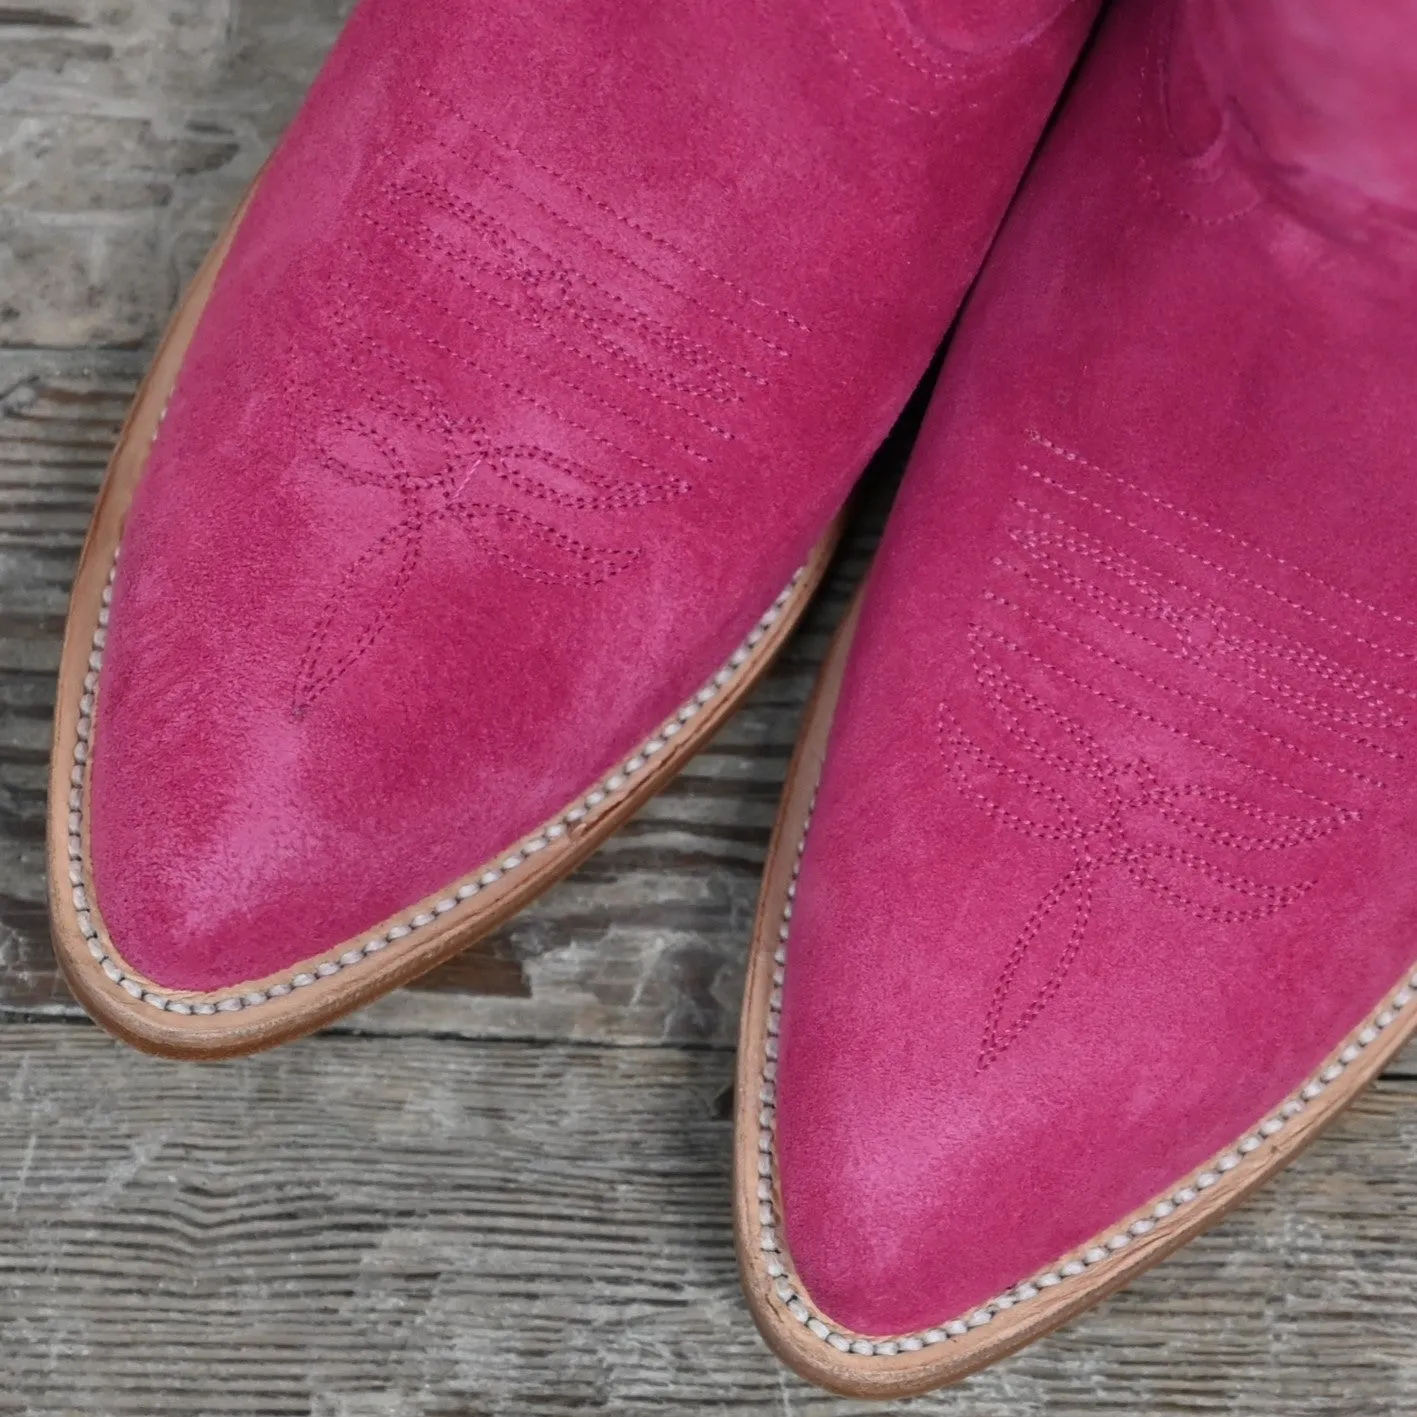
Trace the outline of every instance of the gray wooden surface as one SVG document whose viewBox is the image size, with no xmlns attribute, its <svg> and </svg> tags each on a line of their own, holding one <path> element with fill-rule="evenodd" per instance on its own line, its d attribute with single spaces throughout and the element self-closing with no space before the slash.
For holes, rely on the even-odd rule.
<svg viewBox="0 0 1417 1417">
<path fill-rule="evenodd" d="M 326 1035 L 260 1058 L 198 1069 L 144 1059 L 104 1039 L 83 1020 L 54 972 L 43 912 L 42 823 L 48 720 L 68 580 L 115 427 L 180 286 L 289 117 L 348 5 L 342 0 L 55 0 L 0 8 L 0 1413 L 278 1414 L 282 1417 L 558 1417 L 589 1412 L 855 1414 L 868 1407 L 815 1392 L 781 1371 L 760 1344 L 737 1297 L 729 1227 L 727 1086 L 744 945 L 764 847 L 797 716 L 831 624 L 869 555 L 898 456 L 887 456 L 830 589 L 774 675 L 691 771 L 573 878 L 484 946 Z M 954 1391 L 901 1407 L 923 1414 L 1345 1414 L 1417 1414 L 1417 1049 L 1410 1048 L 1353 1113 L 1259 1201 L 1080 1323 Z"/>
</svg>

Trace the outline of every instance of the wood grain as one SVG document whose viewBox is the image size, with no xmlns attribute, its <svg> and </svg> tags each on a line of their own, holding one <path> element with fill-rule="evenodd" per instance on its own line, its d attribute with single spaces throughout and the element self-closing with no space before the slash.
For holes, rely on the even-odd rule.
<svg viewBox="0 0 1417 1417">
<path fill-rule="evenodd" d="M 32 5 L 0 7 L 0 343 L 15 346 L 145 346 L 154 342 L 181 287 L 192 274 L 295 109 L 352 0 L 40 0 Z"/>
<path fill-rule="evenodd" d="M 882 1410 L 816 1392 L 784 1373 L 760 1344 L 738 1296 L 729 1225 L 730 1127 L 717 1100 L 732 1063 L 720 1052 L 326 1036 L 261 1057 L 197 1068 L 147 1060 L 86 1030 L 37 1023 L 0 1028 L 0 1412 L 265 1414 L 271 1417 L 495 1417 L 704 1412 L 840 1415 Z M 1387 1080 L 1257 1202 L 1081 1322 L 957 1389 L 910 1405 L 914 1413 L 1009 1417 L 1215 1412 L 1282 1416 L 1411 1414 L 1417 1404 L 1417 1254 L 1408 1242 L 1417 1190 L 1417 1080 Z"/>
</svg>

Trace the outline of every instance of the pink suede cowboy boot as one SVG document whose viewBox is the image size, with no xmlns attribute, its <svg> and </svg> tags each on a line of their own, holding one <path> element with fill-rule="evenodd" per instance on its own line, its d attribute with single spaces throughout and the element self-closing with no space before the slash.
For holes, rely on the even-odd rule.
<svg viewBox="0 0 1417 1417">
<path fill-rule="evenodd" d="M 743 1277 L 757 1320 L 776 1351 L 808 1378 L 855 1395 L 903 1395 L 953 1380 L 1050 1330 L 1191 1237 L 1283 1164 L 1381 1068 L 1417 1024 L 1417 558 L 1417 411 L 1410 388 L 1417 357 L 1417 7 L 1338 0 L 1137 3 L 1117 5 L 1015 207 L 972 296 L 865 596 L 825 671 L 791 779 L 762 901 L 740 1053 L 737 1221 Z"/>
<path fill-rule="evenodd" d="M 731 7 L 700 0 L 573 0 L 552 6 L 364 0 L 284 142 L 188 295 L 133 412 L 103 491 L 76 584 L 61 675 L 50 842 L 55 940 L 74 990 L 98 1020 L 139 1046 L 181 1057 L 251 1050 L 309 1030 L 427 969 L 498 923 L 570 868 L 679 766 L 742 696 L 782 640 L 824 569 L 842 499 L 924 370 L 983 254 L 1089 25 L 1092 0 L 1017 0 L 982 11 L 956 0 L 789 0 Z"/>
</svg>

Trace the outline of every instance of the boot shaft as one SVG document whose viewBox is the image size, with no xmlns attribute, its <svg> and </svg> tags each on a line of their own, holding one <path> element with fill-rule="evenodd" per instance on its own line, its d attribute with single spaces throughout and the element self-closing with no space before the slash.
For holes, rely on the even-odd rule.
<svg viewBox="0 0 1417 1417">
<path fill-rule="evenodd" d="M 1167 80 L 1167 102 L 1178 139 L 1193 151 L 1220 133 L 1228 109 L 1233 138 L 1255 169 L 1305 215 L 1351 230 L 1377 220 L 1417 223 L 1417 0 L 1179 0 Z"/>
</svg>

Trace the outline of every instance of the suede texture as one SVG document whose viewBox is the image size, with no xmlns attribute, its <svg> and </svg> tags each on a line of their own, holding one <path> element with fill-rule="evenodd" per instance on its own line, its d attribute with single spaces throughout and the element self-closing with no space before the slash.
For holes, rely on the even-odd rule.
<svg viewBox="0 0 1417 1417">
<path fill-rule="evenodd" d="M 983 255 L 1087 29 L 1092 5 L 1026 0 L 993 10 L 939 0 L 787 0 L 727 6 L 696 0 L 573 0 L 552 6 L 368 0 L 359 7 L 261 182 L 189 351 L 125 529 L 99 697 L 92 781 L 92 862 L 98 902 L 118 951 L 163 986 L 209 989 L 272 973 L 355 935 L 492 857 L 588 787 L 710 678 L 810 553 L 927 365 Z"/>
<path fill-rule="evenodd" d="M 1282 7 L 1120 3 L 1109 17 L 971 295 L 877 561 L 842 689 L 795 902 L 782 1013 L 776 1129 L 786 1239 L 805 1287 L 832 1322 L 875 1336 L 906 1333 L 963 1316 L 1174 1185 L 1301 1083 L 1417 958 L 1417 782 L 1412 771 L 1417 685 L 1417 421 L 1409 386 L 1417 358 L 1417 227 L 1394 200 L 1417 114 L 1417 86 L 1376 61 L 1365 21 L 1383 7 L 1307 1 Z M 1328 98 L 1353 64 L 1374 64 L 1371 85 L 1407 116 L 1400 125 Z M 1293 113 L 1285 107 L 1317 31 L 1330 82 Z"/>
</svg>

